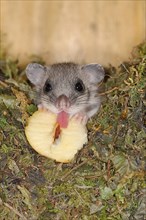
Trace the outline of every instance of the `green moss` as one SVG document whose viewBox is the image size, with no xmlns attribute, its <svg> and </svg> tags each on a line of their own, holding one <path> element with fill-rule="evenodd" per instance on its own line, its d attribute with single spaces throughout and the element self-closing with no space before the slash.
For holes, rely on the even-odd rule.
<svg viewBox="0 0 146 220">
<path fill-rule="evenodd" d="M 117 69 L 109 67 L 107 71 L 109 77 L 105 83 L 105 94 L 102 94 L 103 98 L 102 108 L 99 113 L 92 118 L 88 123 L 89 139 L 88 143 L 78 154 L 73 162 L 68 164 L 55 163 L 53 160 L 45 158 L 36 153 L 29 145 L 25 137 L 24 131 L 25 121 L 29 115 L 32 115 L 36 108 L 33 102 L 34 98 L 31 87 L 27 84 L 25 76 L 24 69 L 18 65 L 18 61 L 12 61 L 3 52 L 2 58 L 0 92 L 0 107 L 1 111 L 0 120 L 0 220 L 18 219 L 61 220 L 73 219 L 90 220 L 114 220 L 145 219 L 145 185 L 144 176 L 145 156 L 144 151 L 146 140 L 146 43 L 136 48 L 130 62 L 124 63 Z"/>
</svg>

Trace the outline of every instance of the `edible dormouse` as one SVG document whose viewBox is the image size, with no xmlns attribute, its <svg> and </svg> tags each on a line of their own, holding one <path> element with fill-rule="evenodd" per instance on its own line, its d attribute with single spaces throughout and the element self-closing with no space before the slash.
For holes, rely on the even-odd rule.
<svg viewBox="0 0 146 220">
<path fill-rule="evenodd" d="M 100 97 L 98 94 L 98 87 L 99 83 L 103 80 L 105 75 L 103 67 L 99 64 L 95 64 L 81 65 L 73 63 L 61 63 L 55 64 L 48 66 L 44 66 L 37 63 L 32 63 L 27 66 L 26 70 L 26 74 L 31 83 L 35 85 L 37 93 L 37 103 L 40 108 L 46 109 L 58 115 L 60 121 L 66 120 L 67 124 L 66 116 L 72 117 L 73 116 L 77 117 L 81 122 L 86 123 L 89 118 L 95 114 L 98 110 L 100 106 Z"/>
</svg>

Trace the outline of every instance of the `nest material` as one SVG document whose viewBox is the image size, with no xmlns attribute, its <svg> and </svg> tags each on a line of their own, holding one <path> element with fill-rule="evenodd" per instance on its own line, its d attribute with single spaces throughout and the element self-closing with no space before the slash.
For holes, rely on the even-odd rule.
<svg viewBox="0 0 146 220">
<path fill-rule="evenodd" d="M 141 220 L 145 219 L 144 168 L 145 162 L 144 153 L 144 149 L 146 145 L 146 43 L 136 48 L 130 61 L 121 65 L 118 70 L 112 67 L 107 68 L 107 79 L 105 83 L 105 91 L 101 94 L 104 98 L 100 112 L 91 119 L 88 124 L 88 133 L 89 141 L 87 146 L 83 148 L 72 163 L 65 165 L 58 163 L 38 155 L 29 145 L 25 138 L 24 129 L 27 118 L 35 112 L 36 108 L 33 102 L 33 97 L 32 88 L 27 84 L 23 68 L 19 67 L 17 62 L 11 61 L 4 57 L 1 63 L 0 82 L 0 107 L 1 111 L 0 124 L 0 202 L 0 220 L 8 219 L 37 219 L 42 220 L 83 219 L 100 219 L 119 219 L 136 219 Z"/>
</svg>

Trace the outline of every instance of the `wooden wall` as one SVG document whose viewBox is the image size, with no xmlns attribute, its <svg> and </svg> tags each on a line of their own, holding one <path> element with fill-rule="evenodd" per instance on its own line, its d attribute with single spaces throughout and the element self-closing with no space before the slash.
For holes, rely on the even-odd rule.
<svg viewBox="0 0 146 220">
<path fill-rule="evenodd" d="M 31 59 L 31 55 L 35 55 L 42 56 L 47 63 L 66 61 L 87 62 L 85 63 L 96 62 L 106 65 L 110 64 L 116 65 L 128 58 L 133 47 L 145 40 L 145 1 L 141 0 L 117 0 L 77 1 L 70 0 L 66 1 L 32 0 L 1 0 L 1 36 L 4 44 L 8 45 L 8 54 L 18 57 L 21 63 L 26 63 Z"/>
</svg>

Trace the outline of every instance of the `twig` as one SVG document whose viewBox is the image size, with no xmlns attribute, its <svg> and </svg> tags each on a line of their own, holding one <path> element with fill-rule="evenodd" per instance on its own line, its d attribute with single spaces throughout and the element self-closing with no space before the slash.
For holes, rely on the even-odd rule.
<svg viewBox="0 0 146 220">
<path fill-rule="evenodd" d="M 121 64 L 128 74 L 129 73 L 130 73 L 128 69 L 127 68 L 123 62 L 122 64 Z"/>
<path fill-rule="evenodd" d="M 110 174 L 111 161 L 109 159 L 107 162 L 107 179 L 109 180 L 111 175 Z"/>
<path fill-rule="evenodd" d="M 72 172 L 76 170 L 83 165 L 88 161 L 90 160 L 86 160 L 84 161 L 77 166 L 72 169 L 64 175 L 61 179 L 62 180 L 63 180 Z"/>
<path fill-rule="evenodd" d="M 100 93 L 100 95 L 103 95 L 108 94 L 115 90 L 116 90 L 120 89 L 117 87 L 116 87 L 112 88 L 112 89 L 107 91 L 103 93 Z"/>
<path fill-rule="evenodd" d="M 22 220 L 26 220 L 28 219 L 24 216 L 14 208 L 7 203 L 4 202 L 4 205 L 14 212 L 14 213 L 20 217 L 21 217 Z"/>
<path fill-rule="evenodd" d="M 0 85 L 1 85 L 5 88 L 9 87 L 8 86 L 6 83 L 0 80 Z"/>
</svg>

